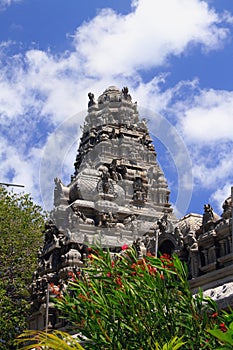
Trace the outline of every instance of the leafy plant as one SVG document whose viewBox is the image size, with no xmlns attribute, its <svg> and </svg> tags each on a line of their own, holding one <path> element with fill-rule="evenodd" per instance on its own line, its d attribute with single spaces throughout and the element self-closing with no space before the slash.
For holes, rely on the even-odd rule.
<svg viewBox="0 0 233 350">
<path fill-rule="evenodd" d="M 229 312 L 223 310 L 220 320 L 220 324 L 215 325 L 214 329 L 209 329 L 209 333 L 218 339 L 223 345 L 215 349 L 217 350 L 221 350 L 219 349 L 226 350 L 233 349 L 233 313 L 231 309 L 230 308 Z"/>
<path fill-rule="evenodd" d="M 20 349 L 22 350 L 41 349 L 47 349 L 68 350 L 74 350 L 72 349 L 82 350 L 84 349 L 77 340 L 67 333 L 59 331 L 53 331 L 53 333 L 48 333 L 41 331 L 26 331 L 16 339 L 16 343 L 18 345 L 27 343 L 27 345 L 23 345 Z"/>
<path fill-rule="evenodd" d="M 26 331 L 15 340 L 16 344 L 21 345 L 20 350 L 29 350 L 38 349 L 69 350 L 76 349 L 80 350 L 84 349 L 77 340 L 67 333 L 59 331 L 53 331 L 53 333 L 47 333 L 43 331 Z M 181 348 L 184 344 L 182 338 L 174 337 L 167 343 L 161 346 L 156 342 L 155 346 L 154 350 L 177 350 Z"/>
<path fill-rule="evenodd" d="M 182 340 L 182 338 L 179 338 L 175 336 L 175 337 L 171 339 L 168 343 L 163 345 L 162 348 L 156 341 L 156 346 L 155 350 L 177 350 L 181 348 L 185 343 Z"/>
<path fill-rule="evenodd" d="M 193 298 L 187 279 L 187 270 L 177 257 L 163 256 L 159 259 L 151 256 L 138 260 L 134 249 L 127 249 L 123 255 L 117 255 L 113 258 L 110 253 L 97 248 L 94 253 L 89 257 L 91 262 L 84 271 L 83 275 L 77 277 L 75 281 L 70 282 L 68 290 L 63 297 L 57 298 L 56 304 L 74 331 L 81 334 L 91 341 L 84 348 L 89 349 L 157 349 L 159 344 L 168 344 L 174 336 L 183 339 L 183 349 L 213 349 L 218 342 L 205 330 L 217 321 L 212 316 L 216 311 L 216 305 L 210 298 L 204 298 L 201 292 Z"/>
</svg>

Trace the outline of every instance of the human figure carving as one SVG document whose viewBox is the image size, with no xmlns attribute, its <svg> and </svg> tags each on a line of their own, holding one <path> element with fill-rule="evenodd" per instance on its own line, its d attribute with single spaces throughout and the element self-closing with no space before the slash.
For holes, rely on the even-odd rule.
<svg viewBox="0 0 233 350">
<path fill-rule="evenodd" d="M 164 214 L 162 218 L 157 221 L 157 224 L 161 233 L 165 233 L 167 230 L 168 222 L 167 218 L 167 214 Z"/>
<path fill-rule="evenodd" d="M 89 107 L 90 107 L 95 104 L 94 98 L 94 94 L 90 92 L 88 94 L 89 99 L 88 106 Z"/>
<path fill-rule="evenodd" d="M 213 221 L 214 218 L 213 209 L 210 205 L 211 204 L 205 204 L 204 206 L 204 210 L 202 224 L 204 225 L 209 222 L 212 221 Z"/>
<path fill-rule="evenodd" d="M 231 211 L 231 198 L 227 198 L 224 202 L 222 206 L 223 210 L 224 213 L 230 211 Z"/>
</svg>

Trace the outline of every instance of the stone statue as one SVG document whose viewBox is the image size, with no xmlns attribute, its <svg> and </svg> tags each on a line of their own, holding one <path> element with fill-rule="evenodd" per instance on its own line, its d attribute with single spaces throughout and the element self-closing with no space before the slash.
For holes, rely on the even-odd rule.
<svg viewBox="0 0 233 350">
<path fill-rule="evenodd" d="M 195 237 L 195 236 L 194 232 L 190 232 L 187 236 L 188 242 L 187 251 L 188 249 L 188 264 L 190 273 L 192 278 L 198 277 L 199 273 L 199 267 L 200 263 L 199 258 L 198 243 Z"/>
<path fill-rule="evenodd" d="M 81 212 L 77 204 L 73 204 L 72 207 L 76 216 L 80 222 L 85 224 L 94 225 L 95 223 L 93 219 L 91 218 L 87 218 L 83 212 Z"/>
<path fill-rule="evenodd" d="M 95 104 L 94 98 L 94 94 L 90 92 L 88 94 L 89 99 L 88 106 L 89 107 L 90 107 Z"/>
<path fill-rule="evenodd" d="M 108 171 L 103 171 L 101 178 L 102 178 L 102 185 L 103 191 L 104 193 L 108 193 L 109 191 L 110 186 L 109 185 L 109 181 L 110 175 Z"/>
<path fill-rule="evenodd" d="M 117 160 L 115 159 L 114 158 L 109 166 L 108 165 L 110 175 L 113 180 L 117 182 L 118 181 L 117 166 Z"/>
<path fill-rule="evenodd" d="M 49 219 L 45 224 L 44 237 L 44 244 L 46 245 L 52 243 L 55 234 L 56 237 L 58 233 L 58 230 L 53 220 Z"/>
<path fill-rule="evenodd" d="M 133 187 L 134 191 L 133 195 L 133 199 L 135 203 L 138 207 L 142 206 L 145 202 L 147 196 L 147 192 L 145 187 L 144 186 L 141 178 L 140 177 L 136 177 L 134 180 Z"/>
<path fill-rule="evenodd" d="M 122 91 L 124 99 L 127 100 L 131 100 L 131 97 L 129 93 L 128 94 L 128 90 L 129 92 L 128 87 L 123 87 Z"/>
<path fill-rule="evenodd" d="M 167 214 L 164 214 L 162 218 L 157 221 L 157 224 L 161 233 L 165 233 L 167 230 L 168 222 L 167 218 Z"/>
<path fill-rule="evenodd" d="M 202 225 L 204 225 L 209 222 L 214 220 L 213 208 L 209 205 L 211 204 L 205 204 L 204 207 L 204 211 L 203 216 Z"/>
<path fill-rule="evenodd" d="M 98 193 L 102 193 L 105 195 L 115 195 L 114 187 L 113 182 L 110 178 L 110 175 L 107 169 L 105 169 L 102 171 L 101 178 L 97 184 L 97 189 Z"/>
</svg>

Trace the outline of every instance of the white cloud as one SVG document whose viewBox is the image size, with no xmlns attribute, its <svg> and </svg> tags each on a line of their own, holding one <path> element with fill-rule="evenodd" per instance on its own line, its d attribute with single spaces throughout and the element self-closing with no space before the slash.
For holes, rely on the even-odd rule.
<svg viewBox="0 0 233 350">
<path fill-rule="evenodd" d="M 232 183 L 227 183 L 222 187 L 217 189 L 211 196 L 210 200 L 213 201 L 214 205 L 215 203 L 219 212 L 220 212 L 224 211 L 222 209 L 222 205 L 227 198 L 231 195 L 231 189 Z"/>
<path fill-rule="evenodd" d="M 76 48 L 81 54 L 86 72 L 91 75 L 104 76 L 123 74 L 127 76 L 131 75 L 140 69 L 147 69 L 161 65 L 165 63 L 170 55 L 179 55 L 185 51 L 190 45 L 196 45 L 200 44 L 204 48 L 209 50 L 217 48 L 227 36 L 227 29 L 221 26 L 221 20 L 217 13 L 209 8 L 206 2 L 197 0 L 165 0 L 161 1 L 145 0 L 141 0 L 137 2 L 133 12 L 125 16 L 119 15 L 110 9 L 101 11 L 94 19 L 78 28 L 75 37 L 75 42 Z"/>
<path fill-rule="evenodd" d="M 201 91 L 194 99 L 191 104 L 187 106 L 185 102 L 180 104 L 181 111 L 179 111 L 180 121 L 180 127 L 184 136 L 188 143 L 196 143 L 201 142 L 201 144 L 225 140 L 232 140 L 232 129 L 231 129 L 233 105 L 233 91 L 220 91 L 211 89 Z"/>
<path fill-rule="evenodd" d="M 23 190 L 28 193 L 33 193 L 36 200 L 40 201 L 39 194 L 38 196 L 39 191 L 38 176 L 36 169 L 38 170 L 39 156 L 38 152 L 33 155 L 32 150 L 30 150 L 28 154 L 24 155 L 15 147 L 10 143 L 3 136 L 1 139 L 1 148 L 0 159 L 1 163 L 0 174 L 0 181 L 3 182 L 24 185 L 25 187 Z M 18 191 L 22 191 L 21 187 Z"/>
</svg>

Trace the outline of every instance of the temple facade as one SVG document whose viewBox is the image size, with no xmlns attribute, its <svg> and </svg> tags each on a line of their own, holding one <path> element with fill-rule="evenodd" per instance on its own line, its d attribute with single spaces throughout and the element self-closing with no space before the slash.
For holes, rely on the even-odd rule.
<svg viewBox="0 0 233 350">
<path fill-rule="evenodd" d="M 32 314 L 30 322 L 30 329 L 60 328 L 63 326 L 49 298 L 65 290 L 70 277 L 78 274 L 88 258 L 89 247 L 97 245 L 110 250 L 113 254 L 121 251 L 122 246 L 134 245 L 140 257 L 149 252 L 155 255 L 162 253 L 170 254 L 175 253 L 188 264 L 190 282 L 194 292 L 200 286 L 208 294 L 226 304 L 230 302 L 233 288 L 232 278 L 230 272 L 233 261 L 231 233 L 232 202 L 230 197 L 224 202 L 222 216 L 218 218 L 209 204 L 205 205 L 203 215 L 189 214 L 179 220 L 175 216 L 169 200 L 170 193 L 165 176 L 156 159 L 156 153 L 149 132 L 146 118 L 140 119 L 137 109 L 137 103 L 133 101 L 126 86 L 121 90 L 111 85 L 95 100 L 94 95 L 89 93 L 88 112 L 82 127 L 82 134 L 74 165 L 74 171 L 69 184 L 64 185 L 61 179 L 55 178 L 54 199 L 54 208 L 48 221 L 45 226 L 44 243 L 38 255 L 38 267 L 34 275 L 32 286 Z"/>
</svg>

